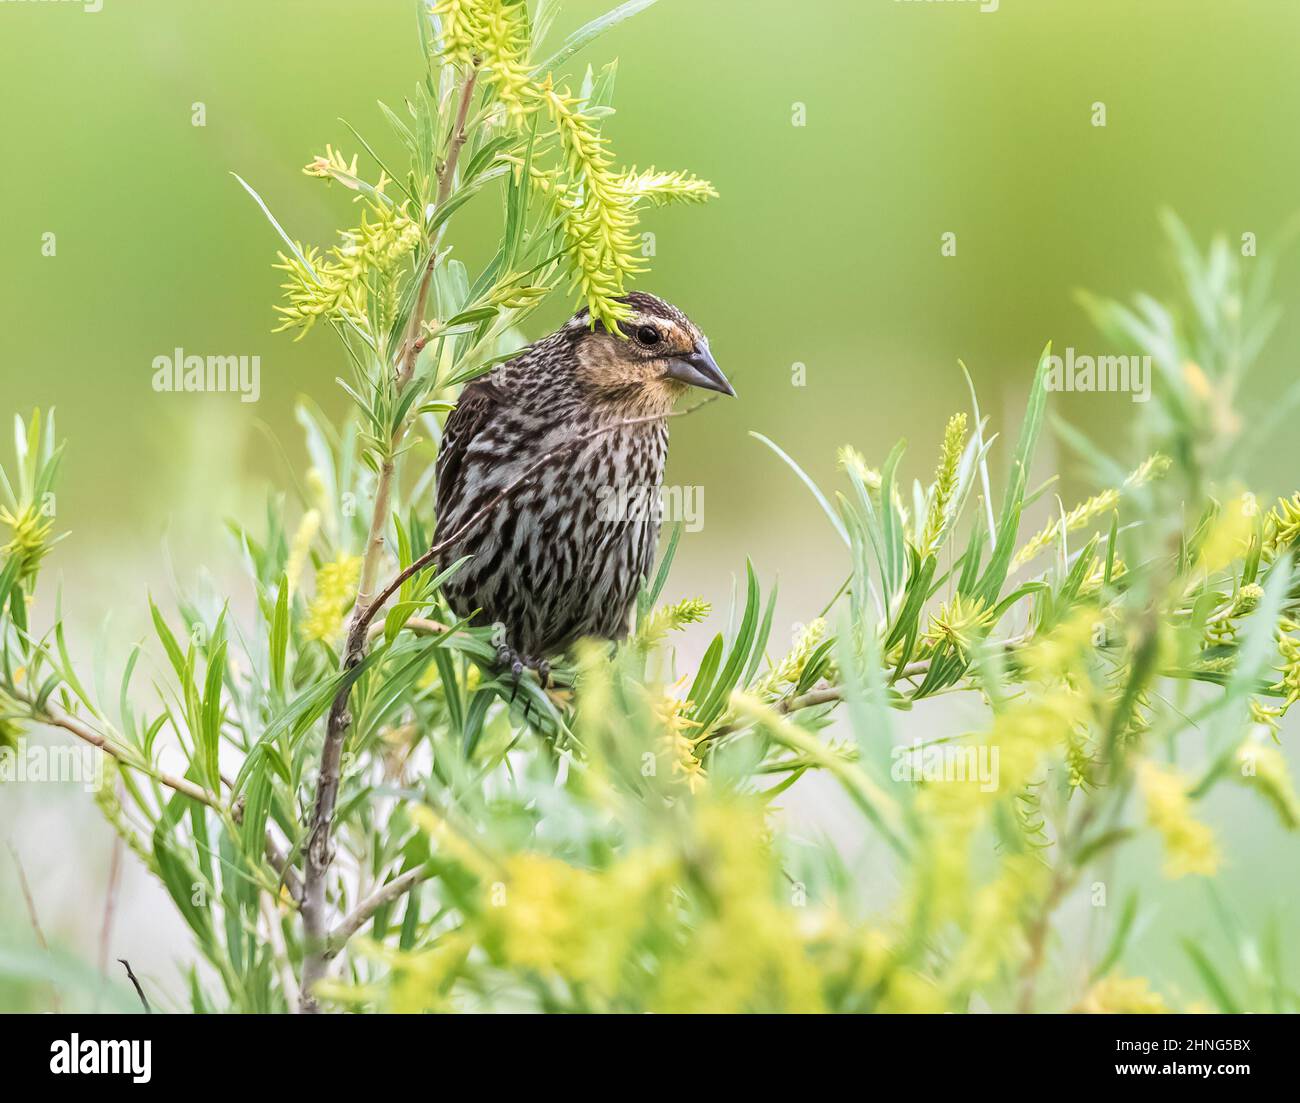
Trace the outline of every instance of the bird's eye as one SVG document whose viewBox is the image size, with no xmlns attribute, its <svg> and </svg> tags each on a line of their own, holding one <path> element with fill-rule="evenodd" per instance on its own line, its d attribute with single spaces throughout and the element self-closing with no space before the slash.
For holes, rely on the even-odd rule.
<svg viewBox="0 0 1300 1103">
<path fill-rule="evenodd" d="M 658 330 L 652 326 L 646 325 L 639 328 L 637 332 L 637 340 L 642 344 L 648 346 L 654 346 L 660 342 L 661 336 Z"/>
</svg>

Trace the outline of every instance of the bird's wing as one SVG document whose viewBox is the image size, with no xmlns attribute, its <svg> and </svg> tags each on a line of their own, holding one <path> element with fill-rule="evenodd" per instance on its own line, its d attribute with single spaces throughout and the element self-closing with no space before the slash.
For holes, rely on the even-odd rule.
<svg viewBox="0 0 1300 1103">
<path fill-rule="evenodd" d="M 436 468 L 436 508 L 439 519 L 452 512 L 452 504 L 462 499 L 464 491 L 465 461 L 474 440 L 491 419 L 493 411 L 505 402 L 505 396 L 489 378 L 485 377 L 466 385 L 446 423 Z"/>
</svg>

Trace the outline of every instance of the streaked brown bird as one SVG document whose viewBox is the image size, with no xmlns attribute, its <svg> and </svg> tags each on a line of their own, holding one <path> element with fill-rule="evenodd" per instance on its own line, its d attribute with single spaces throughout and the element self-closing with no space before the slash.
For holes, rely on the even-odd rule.
<svg viewBox="0 0 1300 1103">
<path fill-rule="evenodd" d="M 447 422 L 437 466 L 437 520 L 440 533 L 453 535 L 488 502 L 535 467 L 539 470 L 453 543 L 443 562 L 472 557 L 447 581 L 445 593 L 454 612 L 495 627 L 498 661 L 518 679 L 524 667 L 534 668 L 545 683 L 549 660 L 581 637 L 619 640 L 627 633 L 632 605 L 654 562 L 659 526 L 659 499 L 668 442 L 667 415 L 685 390 L 694 386 L 732 396 L 736 393 L 712 357 L 706 337 L 682 311 L 652 295 L 635 291 L 621 299 L 632 312 L 614 335 L 583 309 L 561 328 L 466 387 Z"/>
</svg>

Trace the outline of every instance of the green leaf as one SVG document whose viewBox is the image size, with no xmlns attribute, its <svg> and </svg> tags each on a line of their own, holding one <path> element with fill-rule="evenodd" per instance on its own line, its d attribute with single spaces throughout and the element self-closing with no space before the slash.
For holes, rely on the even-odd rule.
<svg viewBox="0 0 1300 1103">
<path fill-rule="evenodd" d="M 770 636 L 778 590 L 778 586 L 774 584 L 767 603 L 762 622 L 753 647 L 749 663 L 740 684 L 747 687 L 753 682 L 762 659 Z"/>
<path fill-rule="evenodd" d="M 717 634 L 703 656 L 690 690 L 687 695 L 687 700 L 699 702 L 703 700 L 703 696 L 708 690 L 720 664 L 725 646 L 723 635 Z"/>
<path fill-rule="evenodd" d="M 646 608 L 648 612 L 657 603 L 664 588 L 684 529 L 683 523 L 679 521 L 674 526 L 667 546 L 663 554 L 653 583 L 647 593 L 647 599 Z"/>
<path fill-rule="evenodd" d="M 317 278 L 315 270 L 297 244 L 288 235 L 255 189 L 236 173 L 231 172 L 233 176 L 255 201 L 282 240 L 307 271 L 311 273 L 313 278 Z"/>
<path fill-rule="evenodd" d="M 1006 489 L 997 528 L 997 537 L 991 558 L 975 594 L 989 604 L 995 604 L 1008 572 L 1016 543 L 1033 454 L 1043 423 L 1047 392 L 1046 385 L 1051 345 L 1050 341 L 1042 353 L 1031 388 L 1019 442 L 1013 460 L 1010 480 Z"/>
<path fill-rule="evenodd" d="M 825 497 L 813 481 L 792 458 L 770 439 L 759 432 L 750 430 L 749 435 L 758 440 L 769 448 L 789 466 L 814 496 L 835 529 L 846 545 L 850 544 L 849 536 L 842 522 Z"/>
<path fill-rule="evenodd" d="M 533 76 L 540 76 L 557 69 L 572 56 L 606 32 L 654 4 L 657 0 L 627 0 L 616 8 L 602 16 L 592 20 L 568 36 L 556 52 L 534 67 Z"/>
<path fill-rule="evenodd" d="M 204 691 L 202 720 L 198 737 L 208 784 L 213 792 L 220 792 L 219 749 L 223 714 L 222 699 L 227 642 L 222 640 L 208 659 Z"/>
<path fill-rule="evenodd" d="M 187 676 L 187 661 L 174 635 L 166 623 L 162 613 L 150 597 L 149 601 L 150 609 L 156 633 L 163 645 L 169 659 L 178 678 L 184 680 Z"/>
<path fill-rule="evenodd" d="M 754 644 L 762 602 L 762 596 L 752 564 L 747 561 L 747 593 L 745 610 L 733 645 L 726 662 L 703 703 L 697 707 L 692 718 L 705 730 L 714 722 L 721 713 L 737 684 Z"/>
<path fill-rule="evenodd" d="M 1182 938 L 1182 945 L 1195 970 L 1200 977 L 1207 991 L 1221 1012 L 1229 1014 L 1241 1014 L 1241 1008 L 1225 982 L 1210 960 L 1197 943 L 1188 938 Z"/>
<path fill-rule="evenodd" d="M 270 628 L 269 649 L 272 685 L 277 694 L 282 694 L 284 690 L 289 636 L 289 591 L 287 575 L 281 574 L 275 607 Z"/>
<path fill-rule="evenodd" d="M 892 449 L 882 470 L 882 482 L 880 494 L 882 541 L 884 561 L 881 565 L 882 583 L 885 592 L 887 607 L 892 607 L 892 597 L 902 586 L 907 558 L 905 543 L 903 519 L 894 499 L 894 480 L 897 467 L 905 450 L 906 442 L 900 441 Z"/>
</svg>

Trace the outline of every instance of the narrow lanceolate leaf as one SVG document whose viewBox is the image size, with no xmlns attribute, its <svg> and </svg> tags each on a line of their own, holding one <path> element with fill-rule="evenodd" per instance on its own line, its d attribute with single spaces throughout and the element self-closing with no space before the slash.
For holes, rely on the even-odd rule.
<svg viewBox="0 0 1300 1103">
<path fill-rule="evenodd" d="M 223 639 L 215 648 L 208 661 L 204 690 L 202 718 L 197 736 L 201 750 L 205 774 L 209 788 L 215 792 L 220 790 L 219 753 L 221 729 L 223 718 L 222 693 L 227 645 Z"/>
<path fill-rule="evenodd" d="M 4 608 L 21 566 L 21 560 L 16 556 L 10 556 L 0 570 L 0 609 Z"/>
<path fill-rule="evenodd" d="M 684 528 L 684 523 L 679 521 L 674 526 L 668 543 L 661 558 L 654 580 L 646 593 L 646 611 L 653 608 L 659 600 L 667 581 Z"/>
<path fill-rule="evenodd" d="M 884 560 L 881 566 L 881 571 L 887 606 L 892 607 L 893 596 L 901 590 L 908 561 L 907 557 L 904 519 L 895 498 L 895 474 L 906 446 L 901 440 L 891 451 L 882 470 L 880 505 Z"/>
<path fill-rule="evenodd" d="M 997 526 L 997 538 L 990 560 L 974 595 L 991 605 L 995 603 L 1008 573 L 1020 525 L 1020 520 L 1028 483 L 1029 471 L 1038 438 L 1041 432 L 1046 404 L 1048 363 L 1051 351 L 1050 341 L 1040 358 L 1030 392 L 1020 438 L 1014 457 Z"/>
<path fill-rule="evenodd" d="M 604 15 L 592 20 L 568 36 L 558 50 L 534 67 L 533 74 L 538 77 L 557 69 L 572 56 L 606 32 L 654 4 L 658 0 L 626 0 L 622 4 Z"/>
<path fill-rule="evenodd" d="M 302 252 L 297 243 L 292 240 L 272 213 L 267 205 L 255 189 L 236 173 L 231 174 L 255 201 L 284 243 L 297 259 L 306 269 L 314 274 L 314 269 L 307 258 Z"/>
<path fill-rule="evenodd" d="M 849 536 L 841 520 L 815 483 L 790 456 L 766 436 L 751 430 L 750 435 L 768 447 L 789 466 L 814 496 L 835 529 L 846 545 L 850 544 Z"/>
<path fill-rule="evenodd" d="M 706 730 L 721 714 L 731 693 L 735 689 L 752 650 L 757 632 L 762 602 L 761 591 L 751 563 L 747 562 L 747 582 L 746 603 L 740 626 L 729 654 L 706 698 L 696 709 L 692 719 Z"/>
<path fill-rule="evenodd" d="M 277 693 L 283 693 L 284 689 L 289 635 L 289 590 L 287 578 L 282 573 L 278 589 L 277 598 L 270 629 L 269 646 L 272 686 Z"/>
<path fill-rule="evenodd" d="M 774 584 L 768 600 L 761 624 L 752 649 L 750 660 L 740 684 L 743 688 L 748 686 L 753 682 L 763 658 L 770 636 L 778 591 L 778 586 Z"/>
<path fill-rule="evenodd" d="M 174 635 L 169 628 L 163 615 L 150 597 L 150 608 L 156 633 L 163 645 L 166 653 L 178 678 L 186 678 L 187 660 Z"/>
<path fill-rule="evenodd" d="M 705 653 L 697 670 L 696 676 L 687 695 L 687 700 L 699 703 L 703 700 L 713 682 L 714 677 L 721 662 L 725 646 L 724 637 L 720 634 L 715 636 Z"/>
<path fill-rule="evenodd" d="M 1239 1014 L 1243 1010 L 1216 967 L 1199 945 L 1187 937 L 1182 942 L 1184 950 L 1208 992 L 1220 1011 L 1226 1014 Z"/>
</svg>

